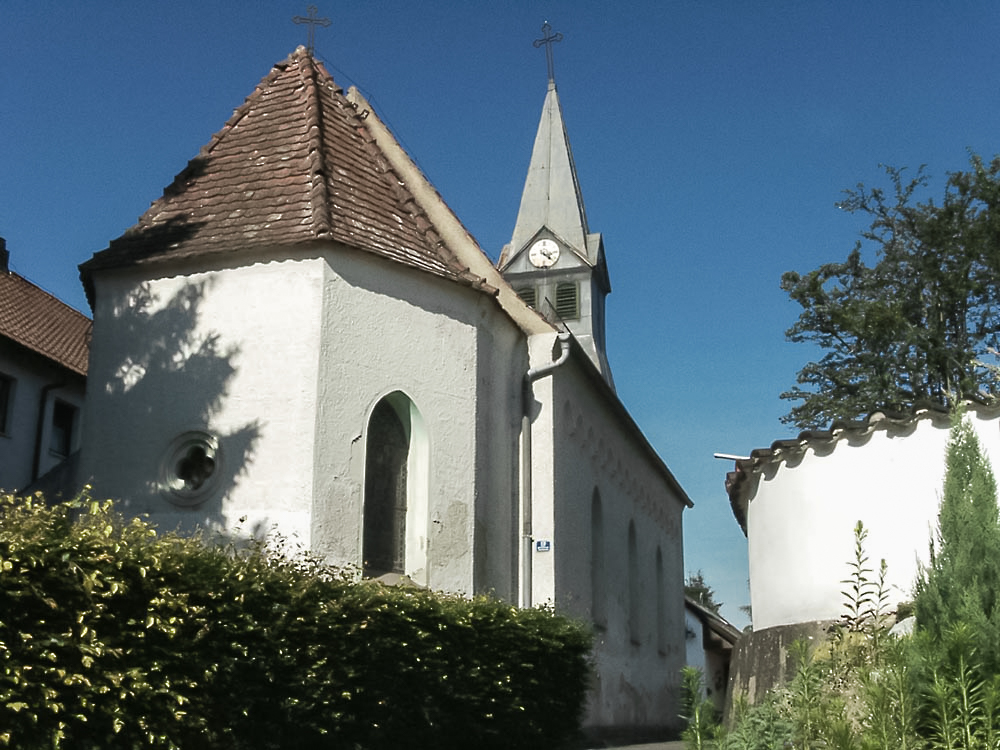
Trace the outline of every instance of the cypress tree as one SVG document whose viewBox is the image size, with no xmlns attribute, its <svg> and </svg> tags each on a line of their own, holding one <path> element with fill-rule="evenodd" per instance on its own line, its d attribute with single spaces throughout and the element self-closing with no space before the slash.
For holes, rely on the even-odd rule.
<svg viewBox="0 0 1000 750">
<path fill-rule="evenodd" d="M 1000 524 L 998 520 L 997 487 L 993 472 L 970 423 L 959 413 L 954 416 L 947 450 L 946 471 L 936 539 L 931 541 L 929 566 L 923 568 L 916 584 L 915 611 L 918 627 L 938 642 L 942 642 L 948 632 L 961 624 L 969 627 L 974 635 L 975 649 L 986 674 L 1000 674 Z"/>
</svg>

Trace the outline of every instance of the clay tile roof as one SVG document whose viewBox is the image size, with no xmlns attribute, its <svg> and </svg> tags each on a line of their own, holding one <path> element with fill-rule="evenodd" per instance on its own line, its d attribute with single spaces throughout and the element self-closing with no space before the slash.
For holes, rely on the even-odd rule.
<svg viewBox="0 0 1000 750">
<path fill-rule="evenodd" d="M 457 261 L 402 180 L 394 172 L 363 122 L 368 113 L 350 102 L 321 64 L 301 47 L 268 74 L 225 125 L 175 179 L 132 228 L 80 267 L 87 293 L 92 297 L 91 272 L 97 269 L 232 252 L 253 248 L 295 245 L 326 238 L 477 288 L 483 282 Z"/>
<path fill-rule="evenodd" d="M 87 371 L 90 335 L 92 324 L 90 319 L 14 272 L 0 272 L 0 335 L 61 365 L 76 373 L 86 376 Z"/>
<path fill-rule="evenodd" d="M 726 474 L 725 486 L 733 513 L 743 532 L 747 536 L 748 506 L 755 492 L 764 466 L 794 460 L 810 449 L 830 453 L 842 442 L 862 443 L 877 430 L 897 430 L 904 434 L 922 421 L 929 420 L 945 426 L 949 424 L 950 416 L 948 409 L 940 404 L 925 402 L 916 405 L 912 411 L 879 410 L 853 421 L 836 421 L 826 430 L 809 430 L 800 432 L 797 437 L 777 440 L 768 447 L 755 449 L 745 458 L 736 458 L 734 469 Z M 998 406 L 967 399 L 962 406 L 969 411 L 995 413 Z"/>
</svg>

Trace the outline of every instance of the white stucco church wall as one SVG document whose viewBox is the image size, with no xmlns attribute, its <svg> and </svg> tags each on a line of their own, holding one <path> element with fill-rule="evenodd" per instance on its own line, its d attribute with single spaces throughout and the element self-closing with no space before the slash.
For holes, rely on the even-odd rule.
<svg viewBox="0 0 1000 750">
<path fill-rule="evenodd" d="M 572 341 L 567 362 L 533 384 L 532 452 L 543 458 L 532 463 L 532 604 L 553 602 L 559 611 L 595 623 L 595 676 L 590 696 L 588 721 L 596 725 L 651 726 L 671 724 L 677 707 L 677 677 L 684 662 L 683 581 L 675 572 L 684 569 L 680 519 L 688 499 L 638 432 L 583 349 Z M 561 350 L 554 336 L 535 336 L 530 344 L 534 360 L 551 362 Z"/>
<path fill-rule="evenodd" d="M 848 563 L 854 559 L 854 528 L 859 519 L 868 531 L 866 548 L 876 574 L 882 557 L 887 561 L 890 605 L 911 599 L 919 564 L 928 560 L 929 542 L 935 532 L 942 490 L 950 422 L 947 414 L 925 411 L 913 419 L 893 420 L 877 413 L 863 425 L 821 434 L 805 434 L 798 440 L 781 441 L 765 451 L 755 451 L 752 458 L 739 462 L 745 486 L 742 502 L 748 540 L 752 615 L 754 631 L 812 621 L 838 619 L 844 612 L 843 580 L 850 574 Z M 1000 466 L 1000 411 L 971 407 L 967 416 L 994 467 Z"/>
<path fill-rule="evenodd" d="M 422 457 L 415 455 L 410 480 L 417 486 L 410 509 L 407 574 L 422 585 L 458 592 L 493 589 L 509 593 L 512 554 L 500 541 L 511 535 L 518 421 L 499 418 L 521 394 L 495 359 L 526 370 L 526 355 L 516 356 L 516 326 L 503 319 L 491 298 L 470 289 L 450 290 L 447 282 L 368 255 L 332 247 L 311 258 L 265 257 L 247 266 L 189 272 L 159 279 L 141 279 L 129 272 L 98 277 L 97 331 L 92 352 L 90 412 L 82 472 L 109 495 L 124 498 L 128 512 L 146 513 L 163 528 L 208 528 L 259 535 L 273 530 L 339 564 L 361 566 L 362 505 L 366 427 L 374 405 L 391 394 L 401 394 L 412 404 Z M 218 437 L 221 477 L 196 498 L 177 497 L 163 477 L 176 439 L 200 429 Z M 493 543 L 497 570 L 482 570 L 483 581 L 473 580 L 477 502 L 482 495 L 481 544 Z M 484 343 L 479 327 L 485 320 L 492 331 Z M 487 428 L 492 435 L 488 445 L 476 440 Z"/>
</svg>

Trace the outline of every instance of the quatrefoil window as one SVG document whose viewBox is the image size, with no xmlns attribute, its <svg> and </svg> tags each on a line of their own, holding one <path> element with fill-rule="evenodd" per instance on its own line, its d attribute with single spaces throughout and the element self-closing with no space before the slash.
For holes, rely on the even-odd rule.
<svg viewBox="0 0 1000 750">
<path fill-rule="evenodd" d="M 196 505 L 204 501 L 217 485 L 220 472 L 220 458 L 218 441 L 215 436 L 203 431 L 190 431 L 179 436 L 172 442 L 165 455 L 161 468 L 161 484 L 170 500 L 176 504 L 187 506 Z"/>
</svg>

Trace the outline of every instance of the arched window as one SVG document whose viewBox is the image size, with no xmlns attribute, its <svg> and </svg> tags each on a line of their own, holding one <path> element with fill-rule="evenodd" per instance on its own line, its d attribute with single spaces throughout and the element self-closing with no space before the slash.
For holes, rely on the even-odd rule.
<svg viewBox="0 0 1000 750">
<path fill-rule="evenodd" d="M 604 545 L 603 515 L 600 495 L 596 487 L 592 495 L 591 515 L 591 590 L 592 602 L 591 613 L 594 624 L 600 626 L 606 626 L 605 550 Z"/>
<path fill-rule="evenodd" d="M 427 562 L 428 541 L 427 536 L 429 449 L 426 431 L 422 417 L 414 404 L 404 393 L 396 391 L 381 399 L 374 407 L 369 418 L 366 439 L 362 543 L 361 558 L 362 570 L 364 577 L 376 577 L 389 573 L 406 574 L 423 585 L 429 585 Z"/>
<path fill-rule="evenodd" d="M 409 451 L 409 437 L 398 413 L 388 399 L 384 399 L 376 405 L 369 422 L 366 456 L 363 546 L 363 574 L 368 577 L 376 577 L 388 573 L 403 573 L 405 569 L 407 490 L 407 474 Z"/>
<path fill-rule="evenodd" d="M 628 532 L 628 627 L 631 643 L 640 644 L 639 608 L 640 604 L 639 598 L 638 563 L 636 534 L 634 521 L 630 521 Z"/>
</svg>

